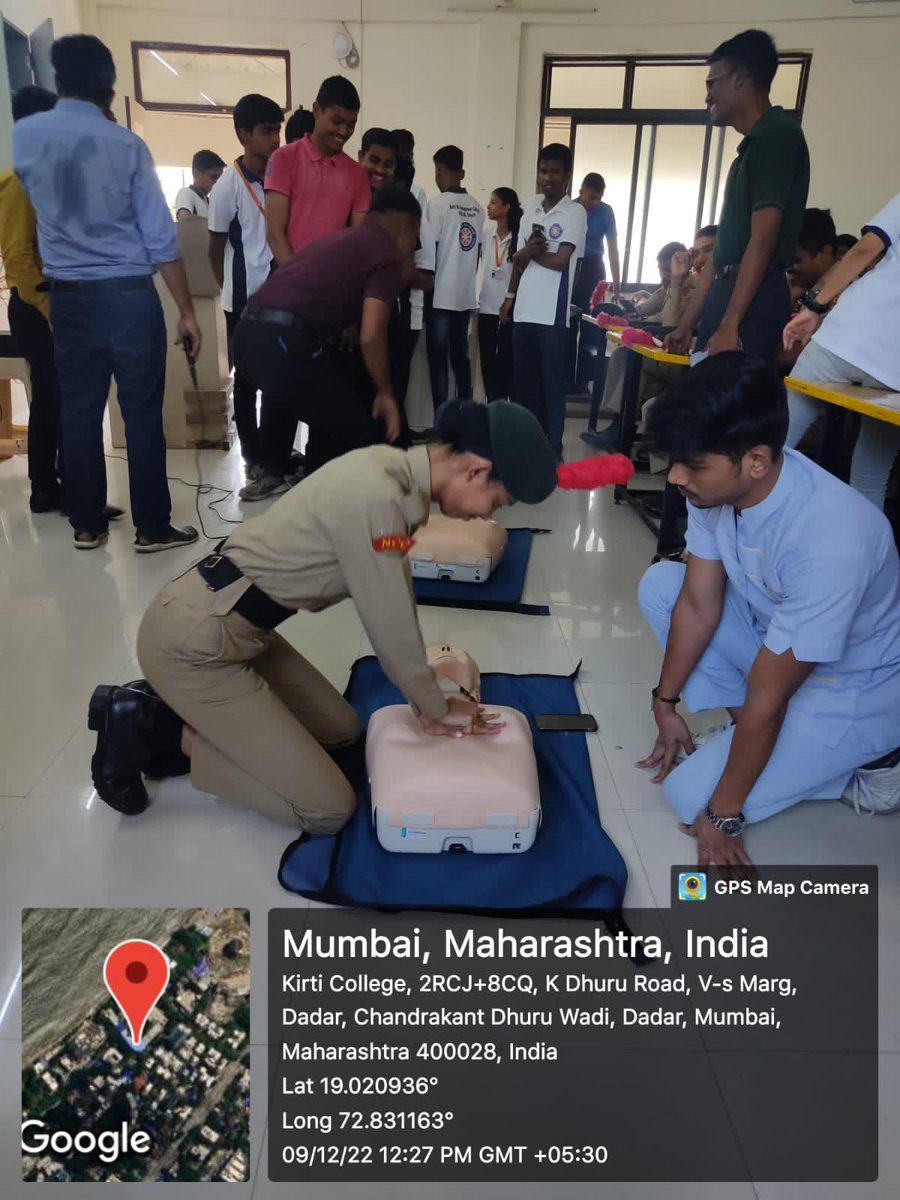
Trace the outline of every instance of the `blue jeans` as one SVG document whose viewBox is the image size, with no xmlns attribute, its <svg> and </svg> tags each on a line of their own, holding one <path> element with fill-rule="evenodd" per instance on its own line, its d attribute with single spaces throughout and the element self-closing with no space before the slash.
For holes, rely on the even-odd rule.
<svg viewBox="0 0 900 1200">
<path fill-rule="evenodd" d="M 566 325 L 554 326 L 523 322 L 516 322 L 513 329 L 513 349 L 516 395 L 517 402 L 531 410 L 538 419 L 558 457 L 562 458 L 562 442 L 565 418 L 565 376 L 568 329 Z"/>
<path fill-rule="evenodd" d="M 166 474 L 166 447 L 162 420 L 167 340 L 161 304 L 151 277 L 147 277 L 146 286 L 114 287 L 100 290 L 52 291 L 51 315 L 56 361 L 62 395 L 62 435 L 66 475 L 66 497 L 72 528 L 100 534 L 109 526 L 103 514 L 107 494 L 102 425 L 111 381 L 114 377 L 126 432 L 131 512 L 138 533 L 152 537 L 160 535 L 170 526 L 171 504 Z"/>
<path fill-rule="evenodd" d="M 470 312 L 430 308 L 427 313 L 426 324 L 426 344 L 433 403 L 435 411 L 448 400 L 449 388 L 448 355 L 455 374 L 457 399 L 470 399 L 472 395 L 471 370 L 468 353 L 468 335 Z"/>
</svg>

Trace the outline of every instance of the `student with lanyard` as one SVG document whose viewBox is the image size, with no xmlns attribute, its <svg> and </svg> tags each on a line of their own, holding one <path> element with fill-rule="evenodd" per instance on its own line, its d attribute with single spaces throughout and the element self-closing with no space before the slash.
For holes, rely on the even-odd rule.
<svg viewBox="0 0 900 1200">
<path fill-rule="evenodd" d="M 210 264 L 221 289 L 229 343 L 229 359 L 233 359 L 232 341 L 235 329 L 248 299 L 268 279 L 273 263 L 267 236 L 263 176 L 269 159 L 279 145 L 282 111 L 274 100 L 258 94 L 249 94 L 238 99 L 233 116 L 235 132 L 243 152 L 225 172 L 211 193 L 208 219 Z M 260 429 L 258 425 L 256 390 L 243 373 L 235 369 L 233 388 L 234 417 L 248 482 L 252 482 L 260 476 L 262 454 Z M 265 428 L 271 407 L 262 396 L 261 423 Z M 281 492 L 288 486 L 282 481 Z"/>
<path fill-rule="evenodd" d="M 319 612 L 351 597 L 382 667 L 418 716 L 424 733 L 433 736 L 491 735 L 499 730 L 497 719 L 471 699 L 443 694 L 428 663 L 419 624 L 407 553 L 417 529 L 426 523 L 433 503 L 453 518 L 490 517 L 502 504 L 542 502 L 557 486 L 556 460 L 534 416 L 513 403 L 487 406 L 468 401 L 450 403 L 436 415 L 437 443 L 404 452 L 386 445 L 360 449 L 334 461 L 283 496 L 262 517 L 244 522 L 216 551 L 162 590 L 145 614 L 137 638 L 137 653 L 147 680 L 95 689 L 88 724 L 98 735 L 90 770 L 100 798 L 118 812 L 134 816 L 148 807 L 143 777 L 187 773 L 196 788 L 293 828 L 320 834 L 336 833 L 354 814 L 357 792 L 365 783 L 364 738 L 354 708 L 275 627 L 298 611 Z"/>
<path fill-rule="evenodd" d="M 209 197 L 213 188 L 223 174 L 226 164 L 220 156 L 211 150 L 200 150 L 194 154 L 192 162 L 192 184 L 179 190 L 175 200 L 175 214 L 178 221 L 186 220 L 196 216 L 207 217 L 209 208 Z"/>
<path fill-rule="evenodd" d="M 492 192 L 487 209 L 487 218 L 495 223 L 495 229 L 489 238 L 485 232 L 484 240 L 487 246 L 484 256 L 482 281 L 479 299 L 478 331 L 480 363 L 487 401 L 513 399 L 512 324 L 500 321 L 499 312 L 507 294 L 512 273 L 512 256 L 517 252 L 522 211 L 517 193 L 512 188 L 500 187 Z"/>
</svg>

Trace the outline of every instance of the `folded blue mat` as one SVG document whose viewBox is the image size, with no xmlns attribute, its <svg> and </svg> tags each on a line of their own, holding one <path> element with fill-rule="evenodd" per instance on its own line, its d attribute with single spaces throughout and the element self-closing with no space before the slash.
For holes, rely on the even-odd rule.
<svg viewBox="0 0 900 1200">
<path fill-rule="evenodd" d="M 508 531 L 507 547 L 500 565 L 485 583 L 472 583 L 431 580 L 414 577 L 413 585 L 418 604 L 513 612 L 535 615 L 549 615 L 549 606 L 521 604 L 534 530 L 528 529 L 513 529 Z"/>
<path fill-rule="evenodd" d="M 488 674 L 482 676 L 482 701 L 516 708 L 528 715 L 537 759 L 543 818 L 534 846 L 522 855 L 390 854 L 379 845 L 373 825 L 368 787 L 360 796 L 358 811 L 338 836 L 303 836 L 286 848 L 279 869 L 279 880 L 286 889 L 331 904 L 387 910 L 421 909 L 513 916 L 615 917 L 621 908 L 628 872 L 619 851 L 600 825 L 585 735 L 581 732 L 540 732 L 533 723 L 533 713 L 574 713 L 580 709 L 572 680 L 566 676 Z M 373 656 L 355 662 L 346 693 L 364 726 L 376 709 L 404 701 Z"/>
</svg>

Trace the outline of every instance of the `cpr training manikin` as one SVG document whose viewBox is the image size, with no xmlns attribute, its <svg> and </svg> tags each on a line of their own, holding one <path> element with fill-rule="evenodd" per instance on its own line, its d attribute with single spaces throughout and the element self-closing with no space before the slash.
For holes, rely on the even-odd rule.
<svg viewBox="0 0 900 1200">
<path fill-rule="evenodd" d="M 512 853 L 528 851 L 535 839 L 541 816 L 537 769 L 528 721 L 519 710 L 492 705 L 505 724 L 498 734 L 489 737 L 449 738 L 428 736 L 409 705 L 390 705 L 375 712 L 369 723 L 366 742 L 366 761 L 370 781 L 374 824 L 379 842 L 388 851 L 412 853 Z M 427 647 L 428 660 L 444 690 L 480 700 L 480 672 L 470 654 L 445 644 Z"/>
<path fill-rule="evenodd" d="M 498 567 L 506 548 L 508 537 L 506 529 L 495 521 L 478 518 L 467 520 L 446 517 L 442 514 L 433 514 L 428 523 L 417 532 L 415 543 L 409 551 L 410 566 L 414 578 L 470 583 L 484 583 Z"/>
</svg>

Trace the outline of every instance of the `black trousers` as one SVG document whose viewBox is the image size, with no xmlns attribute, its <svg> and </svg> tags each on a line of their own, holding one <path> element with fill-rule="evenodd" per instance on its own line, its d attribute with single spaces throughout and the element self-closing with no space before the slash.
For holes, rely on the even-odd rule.
<svg viewBox="0 0 900 1200">
<path fill-rule="evenodd" d="M 259 464 L 262 458 L 259 422 L 257 414 L 257 390 L 243 372 L 235 368 L 233 384 L 233 407 L 235 424 L 244 461 L 249 465 Z M 229 364 L 233 363 L 233 339 L 241 313 L 224 311 L 228 336 Z"/>
<path fill-rule="evenodd" d="M 28 471 L 33 491 L 54 493 L 57 489 L 62 472 L 60 428 L 61 396 L 55 361 L 53 338 L 49 322 L 37 308 L 21 299 L 14 287 L 10 294 L 8 312 L 10 331 L 22 356 L 28 363 L 31 375 L 31 401 L 28 425 Z"/>
<path fill-rule="evenodd" d="M 486 397 L 489 402 L 499 399 L 514 399 L 513 370 L 513 325 L 511 321 L 501 323 L 498 315 L 480 314 L 478 320 L 479 356 Z"/>
<path fill-rule="evenodd" d="M 584 326 L 578 316 L 570 320 L 567 347 L 567 386 L 589 383 L 593 378 L 596 355 L 590 352 L 591 345 L 596 350 L 597 334 L 591 342 L 592 330 Z M 583 257 L 573 291 L 571 304 L 585 312 L 589 312 L 590 299 L 598 282 L 606 278 L 604 260 L 602 256 Z"/>
<path fill-rule="evenodd" d="M 245 373 L 253 385 L 262 391 L 266 401 L 262 410 L 261 432 L 264 467 L 274 473 L 285 473 L 298 420 L 310 425 L 306 454 L 306 475 L 349 450 L 384 441 L 384 424 L 371 418 L 373 390 L 359 352 L 344 352 L 329 344 L 324 344 L 294 326 L 282 326 L 243 317 L 237 327 L 234 340 L 235 365 Z M 285 453 L 282 446 L 289 432 L 291 438 Z"/>
<path fill-rule="evenodd" d="M 739 328 L 742 347 L 747 353 L 768 361 L 780 343 L 783 330 L 790 316 L 790 296 L 786 277 L 783 272 L 766 274 L 752 299 Z M 705 349 L 708 340 L 717 329 L 729 303 L 737 276 L 714 281 L 706 297 L 700 318 L 696 348 L 697 352 Z"/>
</svg>

